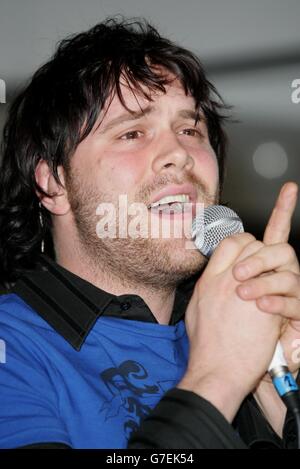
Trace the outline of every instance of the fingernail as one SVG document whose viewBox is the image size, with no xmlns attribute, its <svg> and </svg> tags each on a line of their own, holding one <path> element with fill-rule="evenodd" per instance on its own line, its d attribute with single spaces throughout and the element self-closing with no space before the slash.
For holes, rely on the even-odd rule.
<svg viewBox="0 0 300 469">
<path fill-rule="evenodd" d="M 238 287 L 239 293 L 242 297 L 247 298 L 251 296 L 251 288 L 248 286 L 240 286 Z"/>
<path fill-rule="evenodd" d="M 295 184 L 290 184 L 289 187 L 289 191 L 287 193 L 287 197 L 293 197 L 297 194 L 298 190 L 298 186 Z"/>
<path fill-rule="evenodd" d="M 236 275 L 241 279 L 247 278 L 249 274 L 249 270 L 248 266 L 244 264 L 239 264 L 241 265 L 236 266 L 235 271 Z"/>
</svg>

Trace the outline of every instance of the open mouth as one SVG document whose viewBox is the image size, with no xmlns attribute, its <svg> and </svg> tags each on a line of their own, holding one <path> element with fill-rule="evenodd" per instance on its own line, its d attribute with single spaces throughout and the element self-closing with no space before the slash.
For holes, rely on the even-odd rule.
<svg viewBox="0 0 300 469">
<path fill-rule="evenodd" d="M 149 205 L 148 208 L 152 212 L 156 213 L 169 214 L 173 214 L 182 213 L 187 211 L 191 211 L 192 204 L 189 195 L 185 194 L 178 194 L 174 195 L 171 195 L 163 197 L 159 200 Z"/>
</svg>

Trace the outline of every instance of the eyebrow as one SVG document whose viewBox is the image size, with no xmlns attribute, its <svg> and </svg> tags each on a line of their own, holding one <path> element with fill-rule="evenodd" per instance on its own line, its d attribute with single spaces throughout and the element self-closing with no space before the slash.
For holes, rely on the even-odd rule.
<svg viewBox="0 0 300 469">
<path fill-rule="evenodd" d="M 205 119 L 203 115 L 198 111 L 190 109 L 186 109 L 188 110 L 183 110 L 179 111 L 178 115 L 179 117 L 193 120 L 195 123 L 201 121 L 205 121 Z"/>
<path fill-rule="evenodd" d="M 110 130 L 118 125 L 128 122 L 138 120 L 143 117 L 149 114 L 154 110 L 153 106 L 148 106 L 147 108 L 139 110 L 140 111 L 133 111 L 127 112 L 113 119 L 106 125 L 102 128 L 99 127 L 98 132 L 102 134 Z"/>
<path fill-rule="evenodd" d="M 150 114 L 155 110 L 154 106 L 149 106 L 144 109 L 137 111 L 133 111 L 127 112 L 113 119 L 106 125 L 102 128 L 99 126 L 97 129 L 97 133 L 103 134 L 115 127 L 119 125 L 124 123 L 138 120 Z M 178 111 L 178 117 L 189 119 L 193 120 L 195 123 L 201 121 L 205 121 L 205 118 L 198 112 L 194 110 L 190 109 L 186 109 Z"/>
</svg>

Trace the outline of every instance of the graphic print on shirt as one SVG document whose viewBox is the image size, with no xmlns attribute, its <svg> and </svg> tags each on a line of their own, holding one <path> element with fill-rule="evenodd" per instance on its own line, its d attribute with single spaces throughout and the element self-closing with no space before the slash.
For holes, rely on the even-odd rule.
<svg viewBox="0 0 300 469">
<path fill-rule="evenodd" d="M 126 439 L 129 439 L 130 435 L 139 427 L 141 422 L 150 411 L 158 402 L 163 394 L 173 386 L 175 385 L 175 380 L 164 381 L 160 381 L 156 383 L 151 382 L 149 375 L 144 366 L 135 361 L 129 360 L 123 362 L 117 367 L 107 369 L 100 374 L 101 378 L 109 390 L 112 396 L 111 400 L 105 402 L 99 412 L 105 412 L 104 417 L 105 421 L 118 417 L 119 419 L 120 412 L 124 413 L 124 431 Z"/>
</svg>

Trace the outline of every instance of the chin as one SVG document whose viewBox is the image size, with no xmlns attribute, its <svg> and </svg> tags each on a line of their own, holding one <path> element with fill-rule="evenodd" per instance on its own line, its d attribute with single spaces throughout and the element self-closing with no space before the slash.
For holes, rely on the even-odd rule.
<svg viewBox="0 0 300 469">
<path fill-rule="evenodd" d="M 195 247 L 192 241 L 187 239 L 164 239 L 160 240 L 157 240 L 159 247 L 160 253 L 159 257 L 169 264 L 171 269 L 177 271 L 188 272 L 195 273 L 200 270 L 206 261 L 205 257 Z"/>
</svg>

